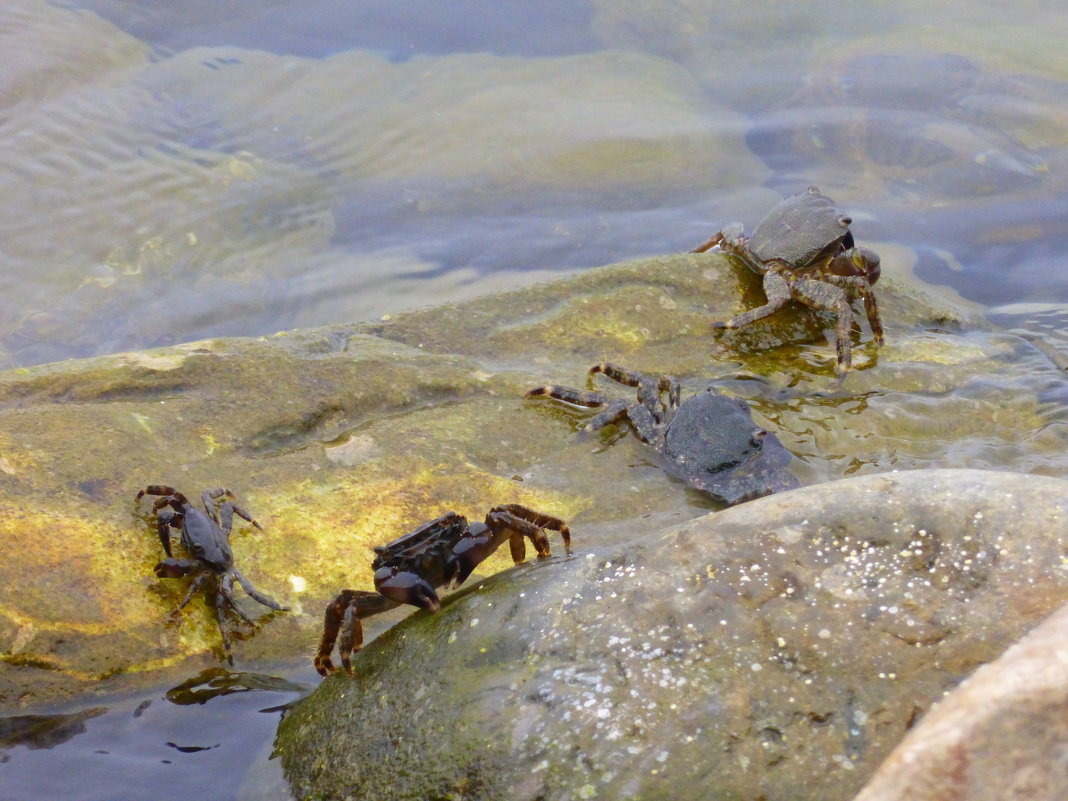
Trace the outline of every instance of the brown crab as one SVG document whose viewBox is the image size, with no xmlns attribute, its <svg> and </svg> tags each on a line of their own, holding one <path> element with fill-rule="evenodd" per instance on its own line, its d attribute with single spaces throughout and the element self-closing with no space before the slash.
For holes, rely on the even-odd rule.
<svg viewBox="0 0 1068 801">
<path fill-rule="evenodd" d="M 156 564 L 154 571 L 158 578 L 194 577 L 184 598 L 171 615 L 176 616 L 189 602 L 197 590 L 210 578 L 214 579 L 214 611 L 228 662 L 233 665 L 232 649 L 223 615 L 226 608 L 251 625 L 256 623 L 236 603 L 233 592 L 234 580 L 238 582 L 251 598 L 273 610 L 288 611 L 289 607 L 283 605 L 261 592 L 236 568 L 229 538 L 235 514 L 258 528 L 263 528 L 250 515 L 232 501 L 233 495 L 228 489 L 216 488 L 204 490 L 201 495 L 203 509 L 197 508 L 179 490 L 167 485 L 149 485 L 137 493 L 136 503 L 146 495 L 158 496 L 151 507 L 157 518 L 157 532 L 167 557 Z M 173 556 L 170 532 L 172 528 L 180 531 L 182 546 L 192 558 L 177 558 Z"/>
<path fill-rule="evenodd" d="M 760 222 L 752 237 L 746 237 L 741 223 L 731 224 L 691 252 L 700 253 L 718 245 L 722 251 L 736 256 L 763 277 L 763 288 L 768 302 L 726 321 L 712 324 L 721 329 L 740 328 L 771 315 L 792 299 L 818 310 L 834 312 L 837 317 L 836 332 L 837 372 L 843 376 L 851 366 L 851 333 L 853 317 L 850 301 L 863 298 L 867 318 L 877 344 L 883 344 L 884 336 L 872 287 L 880 276 L 880 257 L 868 248 L 856 247 L 849 227 L 853 219 L 835 207 L 834 202 L 813 186 L 805 192 L 783 200 Z"/>
<path fill-rule="evenodd" d="M 442 606 L 436 588 L 460 585 L 481 562 L 508 540 L 513 561 L 518 564 L 526 558 L 525 538 L 529 538 L 540 558 L 552 556 L 545 529 L 558 530 L 563 540 L 566 552 L 570 554 L 570 531 L 564 521 L 517 504 L 507 504 L 492 508 L 483 522 L 468 523 L 465 517 L 452 511 L 385 545 L 374 547 L 376 556 L 372 563 L 376 592 L 346 589 L 341 591 L 326 608 L 323 633 L 313 665 L 323 677 L 334 671 L 331 655 L 336 641 L 341 663 L 346 672 L 351 672 L 351 654 L 359 650 L 363 640 L 361 619 L 407 604 L 434 611 Z"/>
</svg>

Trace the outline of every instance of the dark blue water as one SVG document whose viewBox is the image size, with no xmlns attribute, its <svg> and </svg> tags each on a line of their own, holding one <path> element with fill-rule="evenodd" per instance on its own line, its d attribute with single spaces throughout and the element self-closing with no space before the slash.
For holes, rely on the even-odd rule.
<svg viewBox="0 0 1068 801">
<path fill-rule="evenodd" d="M 0 797 L 5 801 L 167 801 L 222 801 L 230 799 L 277 801 L 290 797 L 277 762 L 269 758 L 274 732 L 286 705 L 309 693 L 319 677 L 310 668 L 285 670 L 290 677 L 228 671 L 220 667 L 204 671 L 177 685 L 134 696 L 98 699 L 67 708 L 0 717 Z"/>
</svg>

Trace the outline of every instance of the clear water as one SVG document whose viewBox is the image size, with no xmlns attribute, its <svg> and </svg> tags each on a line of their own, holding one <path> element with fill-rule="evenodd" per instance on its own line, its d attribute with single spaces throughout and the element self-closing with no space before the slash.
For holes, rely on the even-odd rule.
<svg viewBox="0 0 1068 801">
<path fill-rule="evenodd" d="M 1065 165 L 1067 65 L 1059 47 L 1068 22 L 1056 6 L 1034 0 L 1016 9 L 1012 26 L 995 3 L 779 3 L 471 2 L 153 2 L 16 0 L 0 16 L 0 37 L 11 64 L 0 120 L 0 366 L 24 365 L 223 335 L 257 335 L 293 327 L 346 322 L 522 285 L 565 271 L 691 247 L 730 219 L 753 225 L 781 195 L 815 182 L 854 215 L 858 239 L 907 247 L 920 275 L 984 304 L 1057 303 L 1068 301 L 1068 272 L 1059 268 L 1067 233 Z"/>
<path fill-rule="evenodd" d="M 1023 0 L 1007 21 L 1003 4 L 991 2 L 801 2 L 669 0 L 567 2 L 368 0 L 90 0 L 52 4 L 39 0 L 7 0 L 0 16 L 0 368 L 224 335 L 258 335 L 292 327 L 347 322 L 531 283 L 547 276 L 650 254 L 687 250 L 731 219 L 753 226 L 781 195 L 815 183 L 852 213 L 857 240 L 902 256 L 885 271 L 909 269 L 986 307 L 993 321 L 1040 339 L 1055 357 L 1068 351 L 1068 57 L 1063 52 L 1068 16 L 1056 3 Z M 0 720 L 0 795 L 5 799 L 268 798 L 280 789 L 247 785 L 249 771 L 270 783 L 269 747 L 279 712 L 262 712 L 300 696 L 301 687 L 245 677 L 247 691 L 215 694 L 204 704 L 166 701 L 168 687 L 146 697 L 93 700 L 62 710 L 19 710 Z M 281 673 L 298 686 L 315 684 L 308 668 Z M 225 680 L 197 675 L 194 686 Z"/>
</svg>

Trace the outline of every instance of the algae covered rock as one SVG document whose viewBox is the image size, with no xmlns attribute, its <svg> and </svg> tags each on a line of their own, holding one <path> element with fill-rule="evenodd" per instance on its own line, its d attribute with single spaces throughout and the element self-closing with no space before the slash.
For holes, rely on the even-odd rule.
<svg viewBox="0 0 1068 801">
<path fill-rule="evenodd" d="M 167 622 L 187 585 L 152 575 L 162 550 L 146 505 L 133 499 L 146 484 L 168 484 L 193 497 L 206 487 L 226 486 L 261 524 L 263 531 L 236 522 L 232 541 L 237 567 L 262 591 L 294 609 L 237 633 L 233 654 L 240 669 L 274 659 L 311 660 L 326 604 L 342 587 L 371 589 L 370 550 L 451 509 L 477 520 L 498 503 L 520 503 L 566 519 L 584 547 L 609 546 L 700 515 L 718 505 L 662 471 L 646 445 L 616 429 L 590 439 L 576 438 L 583 416 L 522 398 L 525 391 L 548 382 L 568 383 L 605 358 L 638 370 L 678 375 L 685 398 L 709 385 L 749 403 L 756 424 L 775 432 L 794 457 L 788 468 L 803 484 L 891 469 L 975 465 L 1025 472 L 1063 472 L 1068 466 L 1064 440 L 1068 379 L 1041 351 L 1022 338 L 986 330 L 969 312 L 933 297 L 906 275 L 887 275 L 878 287 L 888 346 L 855 348 L 855 371 L 838 387 L 821 316 L 794 307 L 731 336 L 715 337 L 711 322 L 759 289 L 759 278 L 715 253 L 644 260 L 602 268 L 537 287 L 367 324 L 285 333 L 257 339 L 227 339 L 0 372 L 0 703 L 16 705 L 53 698 L 111 677 L 110 688 L 217 664 L 222 648 L 210 608 L 199 597 L 171 624 Z M 500 553 L 479 569 L 486 574 L 511 565 Z M 399 616 L 369 622 L 370 635 Z"/>
<path fill-rule="evenodd" d="M 979 665 L 987 662 L 1068 596 L 1062 534 L 1068 515 L 1068 482 L 996 472 L 927 470 L 859 477 L 784 493 L 725 510 L 610 549 L 577 543 L 576 556 L 510 570 L 450 599 L 438 614 L 418 613 L 371 644 L 355 662 L 355 676 L 333 676 L 282 720 L 277 746 L 297 798 L 378 798 L 561 799 L 566 798 L 849 799 L 923 710 Z"/>
</svg>

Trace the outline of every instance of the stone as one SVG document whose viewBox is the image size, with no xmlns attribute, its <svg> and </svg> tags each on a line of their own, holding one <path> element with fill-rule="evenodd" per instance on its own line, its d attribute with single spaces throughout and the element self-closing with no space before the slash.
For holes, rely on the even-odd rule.
<svg viewBox="0 0 1068 801">
<path fill-rule="evenodd" d="M 924 709 L 1068 598 L 1060 535 L 1068 515 L 1068 481 L 975 470 L 921 470 L 863 476 L 782 493 L 689 521 L 608 549 L 584 541 L 575 527 L 575 555 L 508 570 L 450 598 L 438 614 L 418 612 L 371 643 L 354 662 L 354 676 L 336 674 L 285 716 L 276 744 L 296 797 L 559 799 L 572 798 L 849 800 Z"/>
<path fill-rule="evenodd" d="M 995 661 L 983 666 L 931 710 L 888 757 L 854 801 L 940 801 L 945 798 L 984 801 L 1058 801 L 1068 797 L 1068 606 L 1063 606 Z"/>
</svg>

